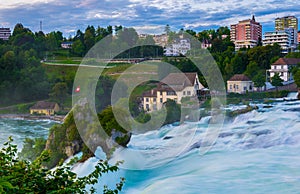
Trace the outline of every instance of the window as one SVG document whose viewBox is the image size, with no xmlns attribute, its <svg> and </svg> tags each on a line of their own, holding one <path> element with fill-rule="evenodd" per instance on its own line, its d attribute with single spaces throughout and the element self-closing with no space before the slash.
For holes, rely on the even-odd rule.
<svg viewBox="0 0 300 194">
<path fill-rule="evenodd" d="M 160 91 L 160 95 L 162 95 L 162 91 Z"/>
<path fill-rule="evenodd" d="M 149 104 L 146 104 L 146 110 L 149 111 Z"/>
<path fill-rule="evenodd" d="M 184 90 L 183 93 L 184 97 L 186 94 L 186 92 Z"/>
<path fill-rule="evenodd" d="M 160 103 L 163 103 L 163 98 L 160 98 Z"/>
<path fill-rule="evenodd" d="M 229 88 L 232 89 L 232 85 L 229 85 Z"/>
<path fill-rule="evenodd" d="M 248 90 L 247 89 L 246 85 L 244 88 L 244 91 Z"/>
<path fill-rule="evenodd" d="M 156 98 L 153 98 L 153 102 L 156 102 Z"/>
<path fill-rule="evenodd" d="M 238 85 L 236 85 L 236 89 L 239 89 Z"/>
<path fill-rule="evenodd" d="M 191 91 L 187 91 L 187 95 L 190 96 L 191 95 Z"/>
<path fill-rule="evenodd" d="M 168 90 L 167 95 L 175 95 L 177 94 L 173 91 L 169 91 Z"/>
<path fill-rule="evenodd" d="M 149 98 L 146 98 L 146 102 L 149 102 Z"/>
</svg>

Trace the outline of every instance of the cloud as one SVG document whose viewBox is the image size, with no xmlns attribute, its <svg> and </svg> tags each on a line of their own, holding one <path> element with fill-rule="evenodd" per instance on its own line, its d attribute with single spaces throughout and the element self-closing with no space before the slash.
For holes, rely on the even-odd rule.
<svg viewBox="0 0 300 194">
<path fill-rule="evenodd" d="M 290 0 L 286 0 L 283 7 L 282 1 L 276 0 L 257 1 L 251 0 L 213 0 L 209 1 L 201 0 L 123 0 L 76 0 L 72 1 L 62 0 L 11 0 L 0 2 L 0 25 L 13 28 L 15 24 L 20 22 L 25 26 L 34 31 L 39 31 L 39 22 L 43 20 L 43 29 L 47 32 L 58 30 L 65 33 L 65 37 L 79 29 L 83 30 L 89 25 L 100 26 L 105 27 L 109 25 L 121 25 L 129 27 L 136 27 L 140 33 L 160 31 L 160 27 L 168 24 L 175 29 L 188 28 L 195 30 L 200 30 L 214 28 L 235 23 L 241 20 L 250 18 L 252 14 L 256 15 L 257 21 L 261 22 L 266 30 L 274 30 L 274 18 L 289 15 L 293 15 L 300 17 L 299 1 Z"/>
</svg>

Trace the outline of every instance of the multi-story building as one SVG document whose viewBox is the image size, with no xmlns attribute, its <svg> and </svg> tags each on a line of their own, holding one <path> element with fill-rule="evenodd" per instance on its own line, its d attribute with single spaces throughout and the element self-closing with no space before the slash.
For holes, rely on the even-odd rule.
<svg viewBox="0 0 300 194">
<path fill-rule="evenodd" d="M 282 80 L 283 78 L 284 82 L 288 82 L 293 80 L 293 76 L 291 70 L 293 66 L 295 66 L 300 63 L 300 58 L 279 58 L 277 61 L 272 64 L 271 65 L 271 69 L 268 70 L 270 78 L 272 79 L 272 77 L 276 74 L 274 73 L 278 73 L 281 78 Z"/>
<path fill-rule="evenodd" d="M 298 19 L 294 16 L 284 16 L 286 17 L 276 18 L 275 21 L 275 30 L 278 31 L 283 30 L 287 28 L 292 28 L 296 30 L 292 32 L 292 41 L 293 47 L 296 47 L 298 43 L 298 33 L 297 35 L 298 29 Z"/>
<path fill-rule="evenodd" d="M 142 97 L 143 99 L 143 107 L 145 111 L 151 111 L 160 110 L 165 102 L 169 99 L 173 100 L 180 104 L 183 97 L 193 97 L 197 96 L 197 92 L 205 87 L 199 81 L 197 73 L 171 73 L 163 79 L 158 85 L 158 87 L 144 93 Z"/>
<path fill-rule="evenodd" d="M 0 39 L 4 40 L 8 40 L 11 35 L 11 31 L 10 28 L 0 28 Z"/>
<path fill-rule="evenodd" d="M 235 50 L 239 50 L 241 48 L 252 48 L 256 46 L 262 39 L 262 27 L 259 23 L 255 21 L 255 17 L 253 15 L 252 19 L 245 20 L 241 21 L 240 20 L 238 24 L 235 24 L 231 25 L 230 36 L 232 42 L 234 42 L 235 46 Z"/>
<path fill-rule="evenodd" d="M 164 52 L 166 56 L 176 56 L 185 55 L 191 48 L 191 44 L 189 39 L 185 38 L 180 38 L 173 40 L 173 42 L 165 47 Z"/>
<path fill-rule="evenodd" d="M 268 32 L 264 33 L 263 46 L 270 45 L 272 45 L 276 43 L 280 45 L 282 50 L 282 53 L 287 53 L 291 50 L 294 50 L 293 44 L 294 45 L 292 36 L 295 32 L 295 29 L 291 28 L 288 28 L 286 29 L 273 32 Z"/>
</svg>

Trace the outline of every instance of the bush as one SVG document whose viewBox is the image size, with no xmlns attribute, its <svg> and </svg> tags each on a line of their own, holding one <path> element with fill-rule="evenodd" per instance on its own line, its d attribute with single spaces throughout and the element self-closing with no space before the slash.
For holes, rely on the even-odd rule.
<svg viewBox="0 0 300 194">
<path fill-rule="evenodd" d="M 0 151 L 0 193 L 66 193 L 79 193 L 83 194 L 88 192 L 95 193 L 95 188 L 91 187 L 89 191 L 86 188 L 87 185 L 92 185 L 96 184 L 103 173 L 114 172 L 118 170 L 119 163 L 113 166 L 110 166 L 107 161 L 99 161 L 92 173 L 84 177 L 78 177 L 72 170 L 72 165 L 79 160 L 75 159 L 71 161 L 71 162 L 65 165 L 60 165 L 53 169 L 47 169 L 41 164 L 49 160 L 49 152 L 45 151 L 35 160 L 31 162 L 17 158 L 17 146 L 12 144 L 12 138 L 9 138 L 9 140 Z M 105 186 L 102 193 L 109 194 L 113 193 L 116 194 L 123 188 L 124 180 L 122 177 L 120 182 L 116 184 L 116 188 L 112 190 Z"/>
</svg>

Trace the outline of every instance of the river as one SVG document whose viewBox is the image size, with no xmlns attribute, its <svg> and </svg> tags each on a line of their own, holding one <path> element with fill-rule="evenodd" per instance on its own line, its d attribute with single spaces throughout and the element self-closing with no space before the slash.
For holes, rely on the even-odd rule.
<svg viewBox="0 0 300 194">
<path fill-rule="evenodd" d="M 115 152 L 112 161 L 124 160 L 120 170 L 115 173 L 111 173 L 102 177 L 96 187 L 99 193 L 102 193 L 102 185 L 106 184 L 112 187 L 119 181 L 119 177 L 124 177 L 126 181 L 122 193 L 134 194 L 139 193 L 164 194 L 182 193 L 186 194 L 211 193 L 295 193 L 299 193 L 300 189 L 300 101 L 282 102 L 276 102 L 267 107 L 262 103 L 254 103 L 259 109 L 236 117 L 225 122 L 215 143 L 205 154 L 200 154 L 201 145 L 208 125 L 209 117 L 203 118 L 198 123 L 185 123 L 180 126 L 167 125 L 158 130 L 139 135 L 133 135 L 127 149 L 120 149 Z M 92 171 L 98 159 L 94 156 L 82 164 L 78 164 L 74 170 L 80 175 L 85 175 Z M 44 136 L 48 133 L 42 128 L 30 130 L 25 127 L 29 136 Z M 22 138 L 24 133 L 17 129 L 5 133 Z M 47 122 L 37 121 L 31 126 L 48 126 Z M 187 145 L 185 139 L 190 134 L 194 134 L 192 139 Z M 227 108 L 236 108 L 236 106 L 230 106 Z M 1 141 L 5 138 L 1 135 Z"/>
</svg>

